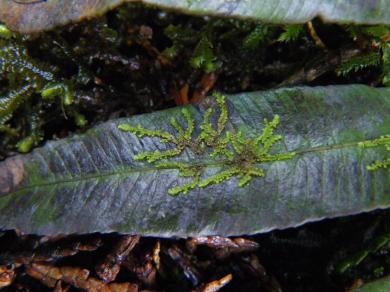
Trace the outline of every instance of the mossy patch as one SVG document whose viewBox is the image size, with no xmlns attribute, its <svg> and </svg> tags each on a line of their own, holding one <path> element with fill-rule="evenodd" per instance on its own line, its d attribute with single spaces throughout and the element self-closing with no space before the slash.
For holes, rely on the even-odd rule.
<svg viewBox="0 0 390 292">
<path fill-rule="evenodd" d="M 274 144 L 281 140 L 283 136 L 274 134 L 274 130 L 280 122 L 279 116 L 275 115 L 272 121 L 265 120 L 265 125 L 260 135 L 253 138 L 246 137 L 241 131 L 227 130 L 226 126 L 229 120 L 229 115 L 224 96 L 218 93 L 214 94 L 218 108 L 218 117 L 214 125 L 210 120 L 212 116 L 216 114 L 214 108 L 210 108 L 205 112 L 203 121 L 199 127 L 201 132 L 195 137 L 195 121 L 187 108 L 182 108 L 182 114 L 187 123 L 184 129 L 175 118 L 170 119 L 170 124 L 176 132 L 176 136 L 168 132 L 157 130 L 146 129 L 139 125 L 119 124 L 118 129 L 129 132 L 140 138 L 147 136 L 159 138 L 161 143 L 174 145 L 174 147 L 164 151 L 143 152 L 134 156 L 134 160 L 144 160 L 150 163 L 155 163 L 158 168 L 171 168 L 179 170 L 179 177 L 192 178 L 191 182 L 168 189 L 168 193 L 175 196 L 181 193 L 185 194 L 198 187 L 203 188 L 216 184 L 220 184 L 234 177 L 238 178 L 239 187 L 243 187 L 250 183 L 253 178 L 265 176 L 265 171 L 258 165 L 262 163 L 291 159 L 296 153 L 290 152 L 278 154 L 271 154 L 270 151 Z M 207 151 L 210 158 L 217 157 L 223 157 L 221 171 L 209 177 L 204 177 L 204 167 L 188 165 L 181 162 L 173 162 L 168 159 L 180 156 L 185 149 L 189 149 L 196 155 L 202 155 Z"/>
</svg>

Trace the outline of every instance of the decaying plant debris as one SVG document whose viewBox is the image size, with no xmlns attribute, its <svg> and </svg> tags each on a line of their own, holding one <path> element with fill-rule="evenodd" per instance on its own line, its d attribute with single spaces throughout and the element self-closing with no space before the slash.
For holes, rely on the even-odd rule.
<svg viewBox="0 0 390 292">
<path fill-rule="evenodd" d="M 13 231 L 3 232 L 0 236 L 0 284 L 4 291 L 44 291 L 52 289 L 59 291 L 77 288 L 93 291 L 232 291 L 242 290 L 250 291 L 342 291 L 347 288 L 359 287 L 372 280 L 388 274 L 390 270 L 389 260 L 390 253 L 389 212 L 379 211 L 374 213 L 310 224 L 304 227 L 249 237 L 224 238 L 219 236 L 213 237 L 191 238 L 187 240 L 157 239 L 115 234 L 100 234 L 48 237 L 26 236 Z"/>
</svg>

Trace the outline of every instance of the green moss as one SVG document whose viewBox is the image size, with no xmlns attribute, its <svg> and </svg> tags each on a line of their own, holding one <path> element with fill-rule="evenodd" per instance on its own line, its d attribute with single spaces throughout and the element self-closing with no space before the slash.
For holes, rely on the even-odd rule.
<svg viewBox="0 0 390 292">
<path fill-rule="evenodd" d="M 257 48 L 266 41 L 268 40 L 271 31 L 270 26 L 262 24 L 257 26 L 244 38 L 243 42 L 243 46 L 248 49 L 255 49 Z"/>
<path fill-rule="evenodd" d="M 71 83 L 67 80 L 56 77 L 57 68 L 36 60 L 30 56 L 27 48 L 23 42 L 20 36 L 12 33 L 5 27 L 0 25 L 0 80 L 7 84 L 0 90 L 0 131 L 4 140 L 7 136 L 11 136 L 18 140 L 15 147 L 21 152 L 27 152 L 42 139 L 41 127 L 43 123 L 39 122 L 42 103 L 48 104 L 55 102 L 55 97 L 59 97 L 63 108 L 73 103 L 73 91 Z M 28 108 L 31 104 L 34 97 L 40 96 L 42 101 L 34 102 L 36 111 L 29 109 L 29 113 L 25 119 L 24 125 L 15 130 L 11 129 L 11 120 L 14 114 L 21 107 Z"/>
<path fill-rule="evenodd" d="M 365 148 L 380 147 L 385 147 L 386 151 L 390 151 L 390 135 L 385 135 L 377 139 L 365 141 L 359 143 L 359 147 Z M 390 158 L 388 158 L 383 161 L 376 161 L 370 165 L 367 166 L 367 169 L 373 171 L 373 170 L 377 170 L 382 168 L 387 169 L 390 165 Z"/>
<path fill-rule="evenodd" d="M 304 32 L 304 25 L 302 24 L 296 24 L 292 25 L 288 25 L 284 27 L 284 29 L 283 33 L 281 33 L 278 39 L 278 41 L 283 42 L 287 42 L 296 41 Z"/>
<path fill-rule="evenodd" d="M 5 123 L 12 117 L 13 113 L 25 99 L 32 90 L 31 86 L 30 85 L 26 85 L 20 88 L 9 92 L 7 95 L 0 97 L 0 126 L 5 126 Z"/>
<path fill-rule="evenodd" d="M 130 132 L 140 138 L 146 136 L 160 138 L 160 142 L 170 144 L 174 147 L 165 151 L 144 152 L 134 156 L 135 160 L 144 160 L 150 163 L 156 163 L 156 168 L 171 169 L 177 169 L 179 177 L 193 178 L 189 183 L 171 188 L 168 192 L 171 195 L 185 194 L 198 187 L 204 188 L 216 184 L 220 184 L 237 176 L 239 187 L 244 187 L 250 183 L 253 178 L 265 176 L 265 171 L 259 166 L 265 162 L 271 162 L 291 159 L 296 153 L 290 152 L 278 154 L 271 154 L 270 151 L 274 144 L 281 140 L 282 136 L 273 134 L 280 121 L 280 117 L 276 114 L 271 121 L 265 120 L 263 130 L 259 137 L 247 138 L 242 133 L 226 129 L 229 119 L 228 109 L 225 102 L 225 98 L 222 94 L 216 93 L 214 95 L 218 109 L 210 108 L 205 112 L 203 121 L 200 127 L 200 132 L 197 137 L 193 137 L 195 126 L 194 120 L 187 108 L 182 109 L 182 115 L 187 125 L 187 129 L 183 128 L 175 118 L 171 119 L 170 123 L 177 135 L 163 131 L 146 129 L 139 126 L 135 127 L 127 124 L 118 125 L 119 130 Z M 211 176 L 205 177 L 203 167 L 189 164 L 167 161 L 171 158 L 180 156 L 184 149 L 190 150 L 196 155 L 208 154 L 210 158 L 219 157 L 223 165 L 220 171 Z M 213 114 L 219 114 L 215 126 L 210 120 Z"/>
<path fill-rule="evenodd" d="M 169 142 L 173 142 L 174 144 L 176 140 L 174 136 L 170 133 L 158 130 L 150 130 L 142 128 L 143 127 L 139 125 L 136 127 L 126 124 L 122 124 L 118 126 L 120 130 L 133 133 L 135 135 L 142 138 L 142 137 L 147 136 L 154 137 L 158 137 L 160 138 L 162 143 Z"/>
<path fill-rule="evenodd" d="M 1 24 L 0 25 L 0 38 L 3 38 L 8 39 L 12 38 L 13 34 L 12 33 L 5 25 Z"/>
<path fill-rule="evenodd" d="M 194 51 L 193 57 L 191 58 L 190 62 L 191 66 L 195 68 L 196 69 L 202 69 L 206 72 L 212 72 L 216 70 L 217 68 L 216 58 L 213 51 L 213 45 L 208 38 L 209 37 L 203 36 L 198 43 Z"/>
</svg>

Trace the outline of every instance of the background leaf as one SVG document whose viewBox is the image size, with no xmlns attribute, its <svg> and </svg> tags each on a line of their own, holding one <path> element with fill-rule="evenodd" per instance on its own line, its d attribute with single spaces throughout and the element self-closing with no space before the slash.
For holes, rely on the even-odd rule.
<svg viewBox="0 0 390 292">
<path fill-rule="evenodd" d="M 275 153 L 296 151 L 297 155 L 289 160 L 262 164 L 266 177 L 254 178 L 246 187 L 239 187 L 236 178 L 211 186 L 191 190 L 188 194 L 175 197 L 168 195 L 168 189 L 188 181 L 188 178 L 178 177 L 177 169 L 158 169 L 145 161 L 134 161 L 134 155 L 147 151 L 164 150 L 168 146 L 160 143 L 159 139 L 146 137 L 139 139 L 132 134 L 118 130 L 118 124 L 140 125 L 145 128 L 174 132 L 169 121 L 174 116 L 184 128 L 185 121 L 179 108 L 108 122 L 90 130 L 84 135 L 48 143 L 29 154 L 12 157 L 0 164 L 0 229 L 19 228 L 22 232 L 42 234 L 108 232 L 120 232 L 158 236 L 177 236 L 181 237 L 217 234 L 225 236 L 263 232 L 276 228 L 284 228 L 324 218 L 357 213 L 378 208 L 390 207 L 389 171 L 383 169 L 368 171 L 366 167 L 374 161 L 387 158 L 386 147 L 368 148 L 357 147 L 359 142 L 390 133 L 390 89 L 376 89 L 360 85 L 309 88 L 305 87 L 240 94 L 226 98 L 229 114 L 226 128 L 230 131 L 239 130 L 249 137 L 259 136 L 264 126 L 264 118 L 271 120 L 276 115 L 280 115 L 281 123 L 274 133 L 284 136 L 284 141 L 275 145 Z M 220 170 L 223 161 L 218 157 L 211 159 L 208 155 L 198 156 L 187 149 L 176 161 L 194 165 L 203 164 L 206 168 L 206 177 Z M 198 106 L 186 106 L 195 121 L 194 133 L 198 133 L 206 108 L 217 107 L 211 98 Z M 215 116 L 209 120 L 216 124 Z"/>
<path fill-rule="evenodd" d="M 390 24 L 390 4 L 388 0 L 345 1 L 327 0 L 295 0 L 291 1 L 279 0 L 240 0 L 236 1 L 216 0 L 211 1 L 199 0 L 144 0 L 143 3 L 178 10 L 188 13 L 202 15 L 206 14 L 211 15 L 232 16 L 255 19 L 272 23 L 301 23 L 306 22 L 318 16 L 329 22 L 355 23 L 366 24 Z M 99 15 L 125 2 L 133 2 L 124 0 L 61 0 L 35 1 L 31 3 L 20 3 L 21 1 L 6 0 L 0 2 L 0 20 L 6 23 L 11 29 L 26 32 L 33 32 L 50 29 L 55 26 L 65 24 L 71 21 L 77 21 L 81 19 Z"/>
</svg>

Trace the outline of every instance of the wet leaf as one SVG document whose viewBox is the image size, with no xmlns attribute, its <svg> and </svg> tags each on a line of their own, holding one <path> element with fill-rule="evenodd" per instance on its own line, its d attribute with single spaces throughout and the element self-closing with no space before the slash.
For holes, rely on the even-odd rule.
<svg viewBox="0 0 390 292">
<path fill-rule="evenodd" d="M 340 1 L 332 0 L 296 0 L 292 1 L 276 0 L 238 0 L 234 1 L 218 0 L 207 1 L 203 0 L 144 0 L 143 3 L 180 11 L 191 14 L 229 16 L 254 19 L 272 23 L 301 23 L 306 22 L 318 16 L 330 22 L 369 24 L 390 24 L 390 4 L 388 0 L 351 1 L 347 0 Z M 28 1 L 2 0 L 0 4 L 0 21 L 5 22 L 11 29 L 23 32 L 33 32 L 50 29 L 56 26 L 100 15 L 113 8 L 125 2 L 134 2 L 130 0 L 40 0 Z"/>
<path fill-rule="evenodd" d="M 390 133 L 390 89 L 371 88 L 363 85 L 321 87 L 302 87 L 263 92 L 245 93 L 225 97 L 226 117 L 213 98 L 207 99 L 197 106 L 191 105 L 159 112 L 106 122 L 90 130 L 83 135 L 48 143 L 29 154 L 12 157 L 0 164 L 0 229 L 19 229 L 23 232 L 42 234 L 106 232 L 117 232 L 165 237 L 179 237 L 217 235 L 225 236 L 257 233 L 276 228 L 285 228 L 325 218 L 347 215 L 390 206 L 390 174 L 387 169 L 367 170 L 373 162 L 387 160 L 389 152 L 384 144 L 387 138 L 376 139 Z M 162 138 L 144 136 L 140 139 L 134 134 L 117 129 L 120 124 L 138 126 L 162 134 L 166 139 L 177 136 L 175 129 L 189 127 L 183 113 L 190 115 L 194 121 L 192 139 L 199 136 L 207 127 L 200 128 L 211 108 L 215 111 L 209 116 L 210 126 L 226 125 L 220 136 L 250 137 L 255 142 L 266 127 L 265 118 L 270 121 L 278 114 L 280 123 L 268 137 L 283 136 L 271 148 L 269 157 L 279 157 L 285 153 L 295 152 L 295 156 L 284 160 L 259 163 L 258 167 L 265 176 L 254 176 L 240 187 L 238 176 L 233 175 L 214 184 L 199 183 L 185 195 L 171 196 L 169 190 L 192 181 L 191 175 L 198 177 L 204 182 L 219 173 L 243 167 L 249 163 L 243 155 L 239 166 L 223 155 L 209 156 L 214 153 L 213 148 L 197 153 L 187 147 L 162 168 L 157 167 L 155 162 L 134 159 L 147 152 L 172 150 L 174 145 L 160 142 Z M 187 167 L 184 177 L 179 176 L 178 162 Z M 365 148 L 360 142 L 372 140 Z M 184 131 L 180 134 L 184 137 L 189 133 Z"/>
</svg>

